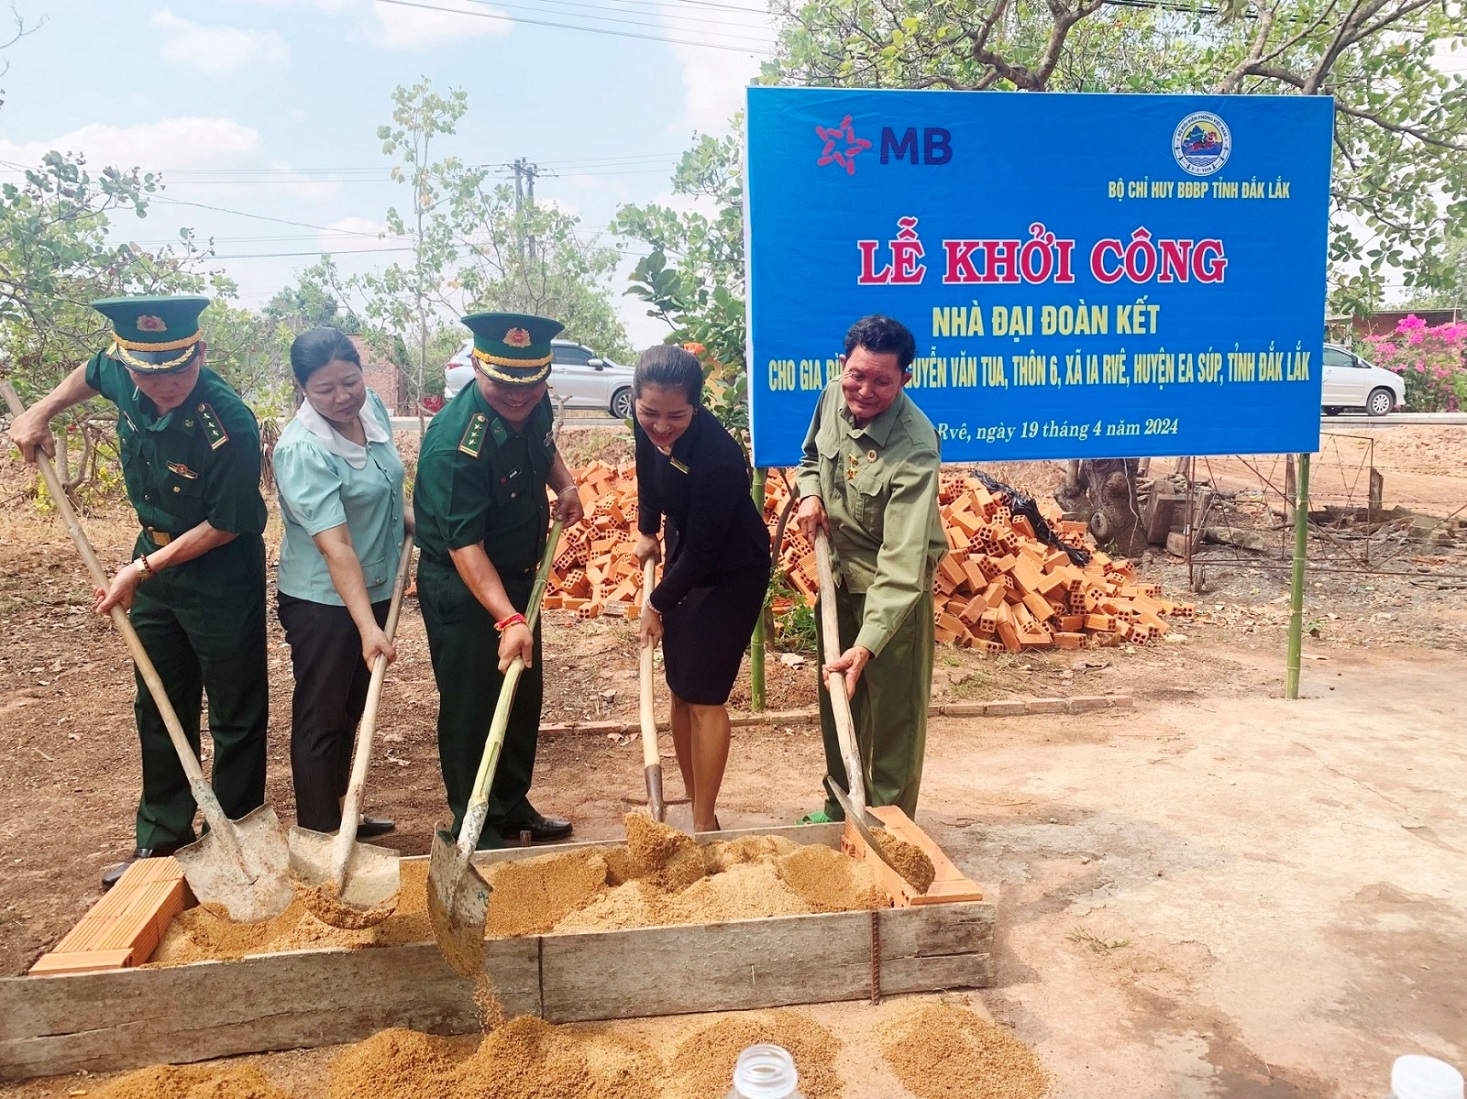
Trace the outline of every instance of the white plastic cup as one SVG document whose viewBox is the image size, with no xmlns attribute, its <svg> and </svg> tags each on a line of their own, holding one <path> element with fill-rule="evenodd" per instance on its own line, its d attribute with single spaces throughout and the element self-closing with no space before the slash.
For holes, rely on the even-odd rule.
<svg viewBox="0 0 1467 1099">
<path fill-rule="evenodd" d="M 1413 1054 L 1398 1057 L 1394 1063 L 1391 1074 L 1392 1099 L 1464 1099 L 1464 1076 L 1450 1064 L 1433 1057 Z"/>
<path fill-rule="evenodd" d="M 802 1099 L 797 1089 L 798 1075 L 792 1058 L 788 1051 L 773 1043 L 762 1043 L 748 1047 L 739 1054 L 733 1074 L 733 1088 L 725 1099 Z"/>
</svg>

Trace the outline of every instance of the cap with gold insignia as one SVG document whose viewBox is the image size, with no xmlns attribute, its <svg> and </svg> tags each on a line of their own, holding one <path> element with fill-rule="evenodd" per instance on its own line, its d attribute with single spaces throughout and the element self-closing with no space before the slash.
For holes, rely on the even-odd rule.
<svg viewBox="0 0 1467 1099">
<path fill-rule="evenodd" d="M 190 365 L 200 340 L 199 315 L 210 303 L 210 299 L 202 296 L 132 296 L 101 299 L 91 302 L 91 306 L 110 320 L 114 330 L 113 344 L 106 353 L 137 373 L 164 374 L 180 371 Z"/>
<path fill-rule="evenodd" d="M 485 376 L 499 383 L 527 385 L 539 383 L 548 377 L 553 356 L 551 342 L 563 329 L 563 324 L 546 318 L 524 314 L 487 312 L 467 315 L 461 320 L 474 334 L 473 358 L 476 369 Z"/>
</svg>

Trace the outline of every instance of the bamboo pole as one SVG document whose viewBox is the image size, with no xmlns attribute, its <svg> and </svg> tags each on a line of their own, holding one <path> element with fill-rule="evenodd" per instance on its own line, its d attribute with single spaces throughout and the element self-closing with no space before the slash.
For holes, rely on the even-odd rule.
<svg viewBox="0 0 1467 1099">
<path fill-rule="evenodd" d="M 1294 519 L 1295 533 L 1291 585 L 1291 609 L 1288 634 L 1288 649 L 1286 691 L 1286 700 L 1297 700 L 1299 696 L 1303 619 L 1303 596 L 1308 537 L 1308 503 L 1310 455 L 1306 453 L 1297 457 L 1297 488 L 1294 501 Z"/>
</svg>

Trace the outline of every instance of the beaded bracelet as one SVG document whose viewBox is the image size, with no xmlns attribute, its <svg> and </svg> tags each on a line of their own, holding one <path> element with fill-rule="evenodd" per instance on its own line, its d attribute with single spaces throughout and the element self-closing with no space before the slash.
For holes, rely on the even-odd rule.
<svg viewBox="0 0 1467 1099">
<path fill-rule="evenodd" d="M 147 580 L 152 578 L 156 575 L 156 571 L 149 565 L 146 554 L 141 554 L 134 563 L 138 566 L 141 573 L 141 580 Z"/>
<path fill-rule="evenodd" d="M 527 620 L 523 614 L 515 613 L 495 623 L 494 628 L 501 633 L 511 626 L 517 624 L 527 624 Z"/>
</svg>

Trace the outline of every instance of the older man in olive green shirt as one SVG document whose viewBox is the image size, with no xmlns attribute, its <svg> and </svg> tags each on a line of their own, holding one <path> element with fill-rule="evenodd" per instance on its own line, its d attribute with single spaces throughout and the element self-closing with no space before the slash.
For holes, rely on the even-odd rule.
<svg viewBox="0 0 1467 1099">
<path fill-rule="evenodd" d="M 921 777 L 934 650 L 933 583 L 935 567 L 948 550 L 937 507 L 940 461 L 937 431 L 903 391 L 915 353 L 915 338 L 901 323 L 881 315 L 858 320 L 847 334 L 840 378 L 823 391 L 804 444 L 798 479 L 801 500 L 795 521 L 812 541 L 817 528 L 828 531 L 833 553 L 840 656 L 824 666 L 820 687 L 821 720 L 828 774 L 841 786 L 848 789 L 824 675 L 842 671 L 851 705 L 869 805 L 895 805 L 914 816 Z M 840 808 L 827 799 L 823 817 L 840 820 Z"/>
</svg>

